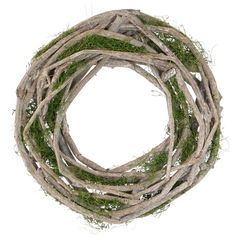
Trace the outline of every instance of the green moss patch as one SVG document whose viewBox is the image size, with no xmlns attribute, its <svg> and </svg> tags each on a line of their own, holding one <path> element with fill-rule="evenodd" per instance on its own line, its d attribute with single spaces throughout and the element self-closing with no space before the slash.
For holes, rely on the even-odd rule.
<svg viewBox="0 0 236 236">
<path fill-rule="evenodd" d="M 169 48 L 186 67 L 190 71 L 194 72 L 198 71 L 198 61 L 197 59 L 187 45 L 182 42 L 178 39 L 168 33 L 156 32 L 156 36 Z M 147 25 L 151 25 L 159 27 L 163 27 L 174 28 L 171 26 L 166 22 L 154 17 L 144 14 L 140 14 L 142 15 L 137 16 L 142 22 L 143 24 Z M 205 52 L 199 42 L 197 42 L 196 45 L 200 45 L 200 47 L 198 46 L 199 51 L 201 54 L 205 54 Z M 156 49 L 156 44 L 155 46 L 152 42 L 148 42 L 149 45 L 155 49 Z M 160 50 L 157 49 L 158 53 Z"/>
<path fill-rule="evenodd" d="M 175 124 L 175 130 L 176 140 L 179 140 L 182 134 L 184 128 L 188 125 L 189 125 L 189 116 L 191 116 L 190 109 L 187 102 L 186 103 L 186 98 L 184 94 L 180 89 L 178 85 L 177 81 L 175 78 L 171 78 L 173 79 L 167 81 L 166 84 L 167 87 L 171 95 L 172 104 L 172 108 L 173 116 Z"/>
<path fill-rule="evenodd" d="M 53 86 L 53 90 L 56 90 L 58 88 L 71 76 L 81 67 L 86 65 L 86 62 L 84 61 L 75 61 L 77 62 L 73 62 L 69 65 L 67 67 L 59 76 L 57 80 L 54 82 Z"/>
<path fill-rule="evenodd" d="M 76 31 L 76 29 L 74 28 L 70 28 L 72 29 L 69 29 L 65 31 L 60 34 L 54 39 L 47 44 L 41 47 L 35 54 L 33 58 L 34 59 L 38 58 L 40 56 L 47 51 L 58 42 L 62 39 L 66 37 Z"/>
<path fill-rule="evenodd" d="M 187 46 L 187 45 L 182 42 L 178 39 L 169 34 L 165 33 L 156 33 L 156 35 L 175 55 L 182 63 L 187 69 L 193 72 L 199 71 L 198 70 L 198 61 L 197 59 L 192 52 Z"/>
<path fill-rule="evenodd" d="M 99 213 L 105 213 L 111 211 L 118 210 L 127 205 L 120 201 L 119 201 L 116 199 L 105 199 L 97 197 L 93 194 L 88 192 L 82 191 L 76 191 L 75 194 L 76 195 L 75 200 L 78 204 L 90 210 L 94 210 Z"/>
<path fill-rule="evenodd" d="M 63 90 L 56 95 L 54 97 L 49 103 L 48 105 L 48 109 L 46 114 L 45 119 L 49 128 L 49 129 L 53 134 L 55 127 L 55 123 L 58 110 L 60 109 L 63 96 Z"/>
<path fill-rule="evenodd" d="M 194 122 L 194 117 L 193 115 L 190 107 L 186 100 L 186 98 L 184 94 L 180 89 L 178 85 L 177 80 L 174 78 L 166 82 L 166 85 L 171 95 L 172 101 L 172 109 L 175 126 L 175 136 L 176 134 L 175 146 L 177 145 L 182 135 L 184 129 L 188 126 L 191 131 L 191 133 L 180 145 L 182 149 L 182 151 L 179 162 L 182 163 L 186 161 L 196 149 L 198 140 L 197 137 L 197 133 L 195 130 L 191 130 L 191 123 Z"/>
<path fill-rule="evenodd" d="M 220 126 L 219 126 L 215 133 L 210 146 L 209 150 L 210 154 L 208 162 L 211 162 L 217 160 L 220 147 L 220 139 L 221 133 Z"/>
<path fill-rule="evenodd" d="M 141 166 L 142 171 L 148 173 L 154 173 L 160 170 L 166 165 L 168 160 L 168 156 L 166 152 L 162 152 L 164 153 L 154 153 L 152 158 L 146 162 Z"/>
<path fill-rule="evenodd" d="M 142 22 L 143 24 L 156 26 L 167 27 L 171 27 L 168 23 L 157 18 L 147 15 L 142 13 L 142 14 L 137 16 Z"/>
<path fill-rule="evenodd" d="M 116 51 L 130 52 L 134 52 L 139 53 L 146 52 L 146 49 L 143 47 L 138 47 L 133 45 L 128 42 L 112 38 L 108 38 L 103 36 L 96 35 L 92 35 L 84 38 L 67 48 L 59 55 L 57 59 L 58 61 L 63 59 L 73 54 L 83 50 L 94 49 L 104 49 Z"/>
<path fill-rule="evenodd" d="M 51 132 L 53 133 L 55 126 L 56 116 L 59 109 L 60 109 L 63 96 L 63 90 L 56 95 L 54 97 L 49 103 L 48 105 L 48 109 L 46 114 L 45 119 L 48 125 Z M 75 73 L 80 67 L 85 66 L 86 66 L 86 62 L 84 61 L 77 61 L 73 62 L 69 65 L 66 68 L 59 76 L 57 80 L 54 82 L 53 86 L 53 90 L 54 90 L 58 89 L 61 85 Z"/>
<path fill-rule="evenodd" d="M 128 178 L 127 177 L 113 178 L 112 177 L 110 178 L 99 176 L 97 176 L 78 167 L 73 166 L 69 166 L 70 171 L 79 179 L 80 179 L 84 181 L 88 181 L 94 183 L 105 185 L 115 185 L 120 186 L 125 185 L 138 183 L 140 179 L 132 177 Z"/>
<path fill-rule="evenodd" d="M 197 135 L 194 133 L 193 133 L 183 142 L 182 147 L 182 152 L 180 158 L 180 160 L 179 160 L 181 164 L 187 160 L 193 153 L 196 149 L 198 141 L 197 139 Z"/>
<path fill-rule="evenodd" d="M 30 133 L 31 138 L 33 138 L 34 142 L 34 148 L 36 152 L 40 154 L 41 157 L 48 166 L 58 175 L 60 175 L 60 174 L 57 163 L 56 157 L 54 152 L 51 148 L 48 143 L 48 134 L 42 128 L 38 119 L 35 119 L 35 120 L 32 124 L 29 131 Z"/>
<path fill-rule="evenodd" d="M 42 127 L 38 118 L 36 118 L 30 127 L 29 132 L 30 137 L 33 139 L 33 147 L 37 153 L 39 153 L 44 162 L 58 175 L 60 175 L 55 154 L 54 152 L 48 143 L 49 134 L 49 130 L 44 130 Z M 26 110 L 26 115 L 28 120 L 29 120 L 35 111 L 37 107 L 36 99 L 32 99 L 29 103 Z M 22 141 L 23 139 L 23 135 L 22 136 Z M 22 132 L 23 133 L 23 129 Z"/>
</svg>

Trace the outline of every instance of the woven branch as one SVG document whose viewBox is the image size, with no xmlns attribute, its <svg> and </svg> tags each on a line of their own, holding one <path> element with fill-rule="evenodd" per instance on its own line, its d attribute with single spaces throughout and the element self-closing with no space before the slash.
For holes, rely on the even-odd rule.
<svg viewBox="0 0 236 236">
<path fill-rule="evenodd" d="M 221 109 L 220 104 L 221 95 L 218 91 L 215 80 L 201 49 L 184 34 L 160 19 L 154 18 L 135 10 L 119 10 L 104 13 L 93 17 L 77 25 L 60 35 L 42 48 L 35 54 L 30 67 L 17 88 L 17 100 L 15 130 L 15 137 L 21 155 L 29 172 L 50 195 L 73 210 L 97 221 L 118 224 L 159 211 L 171 201 L 184 193 L 200 181 L 216 161 L 219 147 Z M 85 85 L 103 66 L 108 67 L 126 67 L 141 75 L 165 94 L 169 116 L 168 127 L 168 138 L 144 155 L 121 166 L 107 170 L 82 155 L 79 151 L 70 135 L 66 119 L 66 111 L 77 95 Z"/>
</svg>

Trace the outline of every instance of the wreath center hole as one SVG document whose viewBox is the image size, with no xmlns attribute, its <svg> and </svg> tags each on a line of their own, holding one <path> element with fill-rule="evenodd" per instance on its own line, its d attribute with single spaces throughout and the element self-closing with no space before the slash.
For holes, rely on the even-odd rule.
<svg viewBox="0 0 236 236">
<path fill-rule="evenodd" d="M 124 68 L 112 68 L 103 67 L 85 86 L 77 96 L 67 111 L 67 120 L 69 125 L 70 133 L 81 154 L 105 168 L 111 168 L 116 167 L 134 159 L 144 154 L 163 141 L 166 136 L 168 119 L 167 109 L 165 95 L 152 84 L 143 77 L 130 69 Z"/>
</svg>

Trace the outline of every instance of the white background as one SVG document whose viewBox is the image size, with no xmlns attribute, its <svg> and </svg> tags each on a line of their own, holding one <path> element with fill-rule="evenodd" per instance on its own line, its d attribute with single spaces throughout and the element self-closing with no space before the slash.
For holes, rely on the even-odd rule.
<svg viewBox="0 0 236 236">
<path fill-rule="evenodd" d="M 147 234 L 192 236 L 199 235 L 236 235 L 235 224 L 236 200 L 235 181 L 235 123 L 235 58 L 235 8 L 232 1 L 228 0 L 220 1 L 209 1 L 203 0 L 193 1 L 157 0 L 129 1 L 125 0 L 111 1 L 100 0 L 95 1 L 83 0 L 49 1 L 43 0 L 39 1 L 25 0 L 17 1 L 9 0 L 0 2 L 0 30 L 1 100 L 1 112 L 0 133 L 1 155 L 0 178 L 1 183 L 0 204 L 0 235 L 59 235 L 92 235 L 96 234 L 105 235 L 111 234 L 116 235 L 129 234 L 142 235 Z M 82 217 L 55 202 L 50 196 L 46 197 L 39 186 L 27 172 L 20 157 L 15 152 L 15 145 L 13 135 L 14 116 L 11 111 L 15 106 L 15 89 L 25 72 L 27 64 L 35 51 L 43 44 L 52 39 L 55 34 L 95 14 L 108 10 L 123 8 L 135 8 L 154 16 L 169 16 L 169 22 L 177 26 L 184 25 L 186 32 L 203 43 L 203 45 L 211 54 L 213 61 L 212 69 L 216 77 L 219 88 L 223 96 L 222 104 L 224 108 L 222 116 L 223 138 L 219 161 L 202 182 L 183 196 L 172 203 L 170 208 L 159 217 L 150 217 L 134 221 L 128 225 L 116 226 L 106 231 L 98 232 L 88 227 Z M 161 117 L 165 116 L 165 110 L 155 114 L 154 108 L 155 99 L 163 99 L 151 93 L 151 87 L 146 86 L 146 90 L 135 88 L 130 77 L 127 86 L 122 94 L 127 97 L 121 100 L 122 109 L 114 115 L 115 109 L 106 114 L 120 125 L 126 125 L 121 133 L 117 128 L 115 135 L 109 131 L 113 124 L 100 135 L 99 144 L 103 146 L 94 153 L 100 153 L 96 158 L 102 161 L 102 151 L 108 159 L 110 153 L 105 153 L 105 147 L 110 137 L 118 143 L 124 131 L 128 129 L 127 135 L 130 135 L 127 141 L 122 142 L 120 147 L 128 158 L 132 157 L 133 149 L 137 156 L 141 150 L 134 149 L 141 140 L 134 137 L 150 134 L 152 128 L 154 133 L 158 130 L 164 134 L 163 127 L 156 128 L 147 125 L 147 132 L 142 128 L 147 117 L 143 116 L 132 126 L 132 117 L 126 124 L 126 119 L 119 112 L 126 111 L 129 117 L 145 109 L 147 102 L 154 101 L 144 112 L 149 112 L 161 122 Z M 104 97 L 100 96 L 102 92 L 101 83 L 95 99 L 91 94 L 96 89 L 91 84 L 85 95 L 89 106 L 97 107 L 96 100 L 106 103 L 100 106 L 105 112 L 109 105 Z M 106 96 L 113 96 L 111 101 L 119 104 L 119 100 L 115 100 L 119 94 L 114 88 L 114 83 L 108 84 L 110 90 L 106 90 Z M 86 105 L 86 99 L 82 105 L 77 103 L 78 107 L 71 108 L 70 114 L 78 115 L 78 123 L 81 111 Z M 147 98 L 143 104 L 135 107 L 135 100 L 146 94 Z M 112 154 L 112 160 L 109 165 L 116 161 L 122 153 L 118 153 L 112 149 L 118 147 L 116 142 L 109 152 L 117 153 L 116 160 Z M 140 135 L 132 135 L 136 129 L 137 125 L 141 125 Z M 130 139 L 135 140 L 131 150 L 128 146 L 132 143 L 125 146 Z M 87 134 L 96 134 L 101 131 L 90 129 Z M 121 86 L 111 72 L 110 76 L 117 85 Z M 83 145 L 85 151 L 89 152 L 86 141 Z M 128 106 L 134 107 L 134 113 L 129 112 Z M 71 126 L 76 127 L 76 120 L 71 120 Z M 151 136 L 150 141 L 145 148 L 153 142 L 153 136 Z M 98 121 L 102 122 L 103 118 L 100 113 Z M 135 91 L 130 99 L 130 91 Z M 150 120 L 150 124 L 154 125 L 154 120 Z M 86 139 L 85 130 L 82 137 Z M 82 128 L 78 126 L 82 136 Z M 95 122 L 91 118 L 88 122 Z M 100 125 L 105 129 L 104 123 Z M 127 99 L 128 105 L 124 106 Z M 101 79 L 103 83 L 107 80 Z M 113 89 L 114 93 L 109 92 Z"/>
</svg>

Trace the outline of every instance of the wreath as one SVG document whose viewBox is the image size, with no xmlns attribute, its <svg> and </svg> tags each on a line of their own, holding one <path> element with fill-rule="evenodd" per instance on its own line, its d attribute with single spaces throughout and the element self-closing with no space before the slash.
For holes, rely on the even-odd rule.
<svg viewBox="0 0 236 236">
<path fill-rule="evenodd" d="M 125 223 L 133 219 L 161 211 L 173 200 L 183 194 L 197 184 L 215 164 L 218 154 L 220 138 L 220 119 L 221 109 L 220 104 L 221 96 L 219 92 L 213 75 L 210 69 L 202 47 L 177 29 L 160 19 L 152 17 L 136 10 L 116 10 L 100 14 L 78 24 L 61 34 L 37 51 L 28 70 L 17 88 L 17 99 L 15 129 L 15 136 L 19 151 L 28 170 L 46 192 L 60 202 L 84 216 L 91 222 L 103 222 L 113 224 Z M 106 169 L 87 158 L 80 153 L 70 135 L 65 113 L 76 96 L 103 66 L 108 67 L 125 67 L 135 71 L 154 85 L 165 94 L 168 112 L 168 137 L 148 152 L 134 160 L 113 169 Z"/>
</svg>

